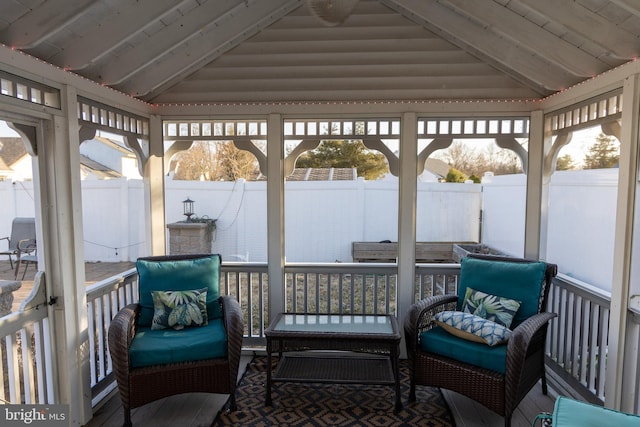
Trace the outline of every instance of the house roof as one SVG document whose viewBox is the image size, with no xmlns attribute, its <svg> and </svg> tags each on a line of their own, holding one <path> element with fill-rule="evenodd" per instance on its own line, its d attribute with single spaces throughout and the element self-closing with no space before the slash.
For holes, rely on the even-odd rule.
<svg viewBox="0 0 640 427">
<path fill-rule="evenodd" d="M 322 181 L 355 180 L 357 179 L 357 172 L 356 168 L 295 168 L 291 175 L 287 177 L 287 181 Z"/>
<path fill-rule="evenodd" d="M 0 169 L 8 170 L 12 165 L 26 154 L 26 150 L 24 142 L 20 137 L 0 137 Z"/>
<path fill-rule="evenodd" d="M 85 173 L 89 174 L 90 173 L 98 177 L 103 179 L 108 178 L 118 178 L 122 177 L 122 174 L 86 156 L 81 154 L 80 157 L 80 164 L 81 170 Z"/>
<path fill-rule="evenodd" d="M 59 0 L 8 0 L 0 2 L 0 43 L 140 99 L 154 103 L 281 102 L 472 99 L 539 99 L 636 59 L 640 53 L 640 3 L 633 0 L 360 0 L 341 25 L 328 26 L 307 7 L 310 0 Z"/>
<path fill-rule="evenodd" d="M 439 159 L 431 158 L 427 158 L 425 162 L 425 169 L 432 173 L 440 178 L 445 178 L 448 174 L 451 168 L 447 163 Z"/>
</svg>

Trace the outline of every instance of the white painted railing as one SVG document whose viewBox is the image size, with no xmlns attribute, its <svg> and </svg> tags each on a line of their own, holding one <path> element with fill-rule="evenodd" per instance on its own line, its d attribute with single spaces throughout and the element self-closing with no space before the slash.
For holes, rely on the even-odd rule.
<svg viewBox="0 0 640 427">
<path fill-rule="evenodd" d="M 560 274 L 554 279 L 549 297 L 548 310 L 558 314 L 558 318 L 551 323 L 547 345 L 547 364 L 559 381 L 565 383 L 572 391 L 577 393 L 583 398 L 593 402 L 602 404 L 604 400 L 606 363 L 608 344 L 610 294 L 597 288 L 564 275 Z"/>
<path fill-rule="evenodd" d="M 33 289 L 30 295 L 21 305 L 18 311 L 0 318 L 0 403 L 21 404 L 48 404 L 55 403 L 52 363 L 52 357 L 48 313 L 44 289 L 44 273 L 40 272 L 35 276 Z"/>
<path fill-rule="evenodd" d="M 609 297 L 602 291 L 559 274 L 551 289 L 548 309 L 560 315 L 551 323 L 547 348 L 547 364 L 553 381 L 559 379 L 568 385 L 570 391 L 594 402 L 602 402 L 604 398 L 605 365 L 599 361 L 606 360 L 608 331 Z M 396 313 L 397 269 L 395 264 L 342 263 L 338 264 L 286 264 L 285 266 L 285 311 L 344 313 Z M 52 370 L 52 358 L 43 273 L 38 273 L 32 294 L 19 311 L 0 319 L 0 398 L 9 403 L 55 403 Z M 135 268 L 86 288 L 89 329 L 92 399 L 94 406 L 116 387 L 107 346 L 107 333 L 110 322 L 120 308 L 137 300 L 137 276 Z M 268 276 L 266 263 L 226 263 L 222 266 L 221 293 L 234 296 L 240 301 L 245 318 L 245 346 L 264 345 L 264 331 L 268 324 Z M 456 293 L 460 266 L 456 264 L 418 264 L 413 296 L 418 299 L 435 294 Z"/>
<path fill-rule="evenodd" d="M 135 267 L 120 274 L 91 285 L 87 287 L 87 308 L 89 348 L 93 350 L 89 352 L 90 366 L 90 377 L 92 392 L 92 402 L 94 406 L 105 396 L 109 394 L 115 387 L 115 380 L 112 376 L 112 365 L 107 346 L 107 336 L 110 323 L 119 310 L 125 306 L 138 300 L 138 292 L 137 285 L 138 277 Z"/>
</svg>

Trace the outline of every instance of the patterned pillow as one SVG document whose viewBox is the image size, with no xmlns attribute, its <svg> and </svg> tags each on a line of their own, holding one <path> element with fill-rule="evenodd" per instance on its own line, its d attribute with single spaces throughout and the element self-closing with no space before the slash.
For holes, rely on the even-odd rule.
<svg viewBox="0 0 640 427">
<path fill-rule="evenodd" d="M 521 305 L 520 301 L 493 295 L 478 291 L 471 288 L 467 288 L 465 294 L 464 301 L 462 307 L 463 312 L 472 314 L 500 324 L 509 328 L 516 313 Z"/>
<path fill-rule="evenodd" d="M 455 311 L 444 311 L 436 314 L 434 318 L 436 323 L 448 332 L 454 335 L 467 340 L 483 343 L 491 346 L 495 346 L 507 342 L 510 337 L 512 332 L 507 328 L 502 325 L 472 314 Z"/>
<path fill-rule="evenodd" d="M 207 288 L 203 288 L 196 290 L 172 291 L 151 291 L 154 307 L 154 314 L 151 326 L 152 330 L 171 328 L 178 330 L 191 326 L 202 326 L 208 324 L 208 319 L 206 306 Z"/>
</svg>

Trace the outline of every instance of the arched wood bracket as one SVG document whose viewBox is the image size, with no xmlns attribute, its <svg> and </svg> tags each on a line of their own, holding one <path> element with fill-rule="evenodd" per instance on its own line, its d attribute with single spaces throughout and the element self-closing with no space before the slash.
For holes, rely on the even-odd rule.
<svg viewBox="0 0 640 427">
<path fill-rule="evenodd" d="M 448 148 L 453 142 L 453 138 L 435 138 L 418 154 L 417 169 L 417 177 L 424 172 L 425 168 L 426 161 L 435 151 Z"/>
<path fill-rule="evenodd" d="M 500 148 L 507 149 L 512 151 L 520 158 L 524 174 L 526 175 L 528 172 L 528 153 L 522 146 L 515 138 L 508 136 L 510 137 L 496 137 L 495 139 L 496 143 Z"/>
<path fill-rule="evenodd" d="M 164 154 L 164 170 L 167 174 L 172 171 L 170 168 L 171 163 L 171 159 L 178 153 L 182 151 L 185 151 L 190 149 L 194 142 L 195 141 L 178 140 L 180 141 L 174 141 L 168 148 Z"/>
<path fill-rule="evenodd" d="M 395 176 L 398 176 L 399 170 L 399 160 L 397 156 L 380 138 L 363 136 L 363 137 L 354 136 L 351 140 L 360 140 L 366 148 L 378 151 L 384 155 L 388 162 L 390 173 Z M 295 164 L 299 156 L 305 152 L 316 149 L 322 141 L 335 139 L 336 138 L 320 137 L 312 139 L 303 139 L 285 158 L 284 170 L 285 176 L 290 176 L 295 168 Z"/>
<path fill-rule="evenodd" d="M 231 141 L 237 149 L 247 151 L 253 154 L 256 158 L 258 162 L 259 168 L 262 175 L 267 176 L 267 160 L 266 156 L 253 142 L 251 138 L 242 138 L 235 137 Z"/>
<path fill-rule="evenodd" d="M 240 138 L 236 137 L 228 140 L 232 142 L 237 149 L 248 151 L 254 155 L 258 161 L 260 172 L 266 176 L 266 172 L 267 166 L 266 157 L 262 151 L 253 143 L 251 138 Z M 174 142 L 167 150 L 164 155 L 164 166 L 166 173 L 171 172 L 170 168 L 171 164 L 171 160 L 178 152 L 189 150 L 195 141 L 191 140 L 179 140 Z"/>
<path fill-rule="evenodd" d="M 399 160 L 397 154 L 390 150 L 388 146 L 383 142 L 383 140 L 377 137 L 364 137 L 360 139 L 367 148 L 381 152 L 387 159 L 390 173 L 395 176 L 399 176 Z"/>
<path fill-rule="evenodd" d="M 545 159 L 545 174 L 549 176 L 555 172 L 557 164 L 557 158 L 559 153 L 562 148 L 570 143 L 573 135 L 573 131 L 566 131 L 568 132 L 558 134 L 550 150 Z M 620 140 L 622 127 L 619 119 L 615 119 L 610 121 L 600 123 L 602 133 L 608 136 L 612 136 Z"/>
<path fill-rule="evenodd" d="M 20 124 L 20 123 L 7 122 L 8 126 L 17 133 L 19 134 L 23 141 L 27 143 L 25 146 L 27 153 L 33 156 L 37 156 L 37 145 L 36 128 L 33 126 Z"/>
<path fill-rule="evenodd" d="M 320 144 L 322 140 L 318 138 L 312 139 L 304 139 L 285 157 L 284 162 L 284 173 L 285 177 L 291 175 L 293 172 L 297 158 L 305 152 L 316 149 Z"/>
<path fill-rule="evenodd" d="M 23 301 L 19 307 L 18 312 L 24 312 L 33 309 L 37 309 L 41 306 L 47 304 L 46 292 L 45 279 L 45 275 L 44 271 L 38 271 L 35 276 L 33 286 L 31 291 L 28 297 Z"/>
<path fill-rule="evenodd" d="M 138 170 L 141 176 L 144 176 L 144 171 L 149 158 L 148 143 L 144 148 L 139 139 L 135 135 L 124 133 L 122 133 L 123 141 L 127 147 L 133 151 L 137 158 Z M 91 140 L 96 137 L 97 130 L 97 126 L 93 126 L 89 124 L 81 124 L 79 131 L 79 141 L 80 143 Z"/>
<path fill-rule="evenodd" d="M 141 140 L 136 137 L 132 135 L 125 135 L 125 144 L 134 152 L 138 159 L 138 171 L 142 177 L 144 173 L 149 157 L 149 146 L 148 141 L 144 141 L 141 145 Z"/>
<path fill-rule="evenodd" d="M 555 171 L 557 163 L 557 157 L 562 147 L 563 147 L 569 144 L 572 138 L 573 132 L 566 132 L 568 133 L 559 134 L 554 141 L 548 154 L 546 155 L 544 163 L 544 176 L 550 176 Z"/>
</svg>

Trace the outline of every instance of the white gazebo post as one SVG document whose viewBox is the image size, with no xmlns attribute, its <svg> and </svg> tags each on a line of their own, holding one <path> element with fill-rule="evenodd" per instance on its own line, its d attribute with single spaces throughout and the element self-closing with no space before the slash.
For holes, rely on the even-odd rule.
<svg viewBox="0 0 640 427">
<path fill-rule="evenodd" d="M 47 270 L 46 275 L 48 294 L 51 299 L 50 316 L 53 323 L 53 350 L 55 354 L 56 392 L 60 403 L 70 405 L 69 425 L 78 426 L 86 424 L 92 418 L 91 395 L 89 368 L 88 329 L 84 267 L 83 224 L 82 214 L 77 94 L 74 88 L 66 85 L 63 89 L 63 116 L 54 116 L 50 127 L 45 127 L 43 141 L 37 145 L 43 180 L 43 223 Z"/>
</svg>

